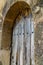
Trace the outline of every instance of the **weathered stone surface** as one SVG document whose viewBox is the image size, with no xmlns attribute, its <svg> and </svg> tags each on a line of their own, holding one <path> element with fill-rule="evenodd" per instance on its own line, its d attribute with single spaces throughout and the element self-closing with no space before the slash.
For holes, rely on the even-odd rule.
<svg viewBox="0 0 43 65">
<path fill-rule="evenodd" d="M 0 12 L 2 12 L 4 7 L 7 0 L 0 0 Z"/>
<path fill-rule="evenodd" d="M 36 27 L 35 32 L 35 61 L 36 65 L 43 65 L 43 22 L 39 22 Z"/>
</svg>

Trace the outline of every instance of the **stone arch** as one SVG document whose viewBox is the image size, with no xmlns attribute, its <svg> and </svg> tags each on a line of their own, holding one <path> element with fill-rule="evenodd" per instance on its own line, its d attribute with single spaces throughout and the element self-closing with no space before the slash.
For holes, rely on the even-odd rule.
<svg viewBox="0 0 43 65">
<path fill-rule="evenodd" d="M 12 37 L 12 32 L 13 24 L 16 25 L 16 22 L 15 21 L 18 16 L 22 14 L 24 16 L 26 14 L 26 16 L 30 14 L 28 13 L 31 13 L 31 9 L 29 5 L 24 1 L 17 1 L 16 3 L 11 6 L 6 15 L 4 21 L 2 30 L 2 34 L 1 47 L 3 49 L 10 49 Z M 25 13 L 27 12 L 27 14 Z"/>
</svg>

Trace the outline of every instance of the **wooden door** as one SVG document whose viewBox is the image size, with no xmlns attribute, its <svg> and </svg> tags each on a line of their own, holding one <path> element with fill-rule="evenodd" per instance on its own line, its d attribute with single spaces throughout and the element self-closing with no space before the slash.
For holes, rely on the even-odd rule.
<svg viewBox="0 0 43 65">
<path fill-rule="evenodd" d="M 16 23 L 18 24 L 14 27 L 13 31 L 12 42 L 12 54 L 11 61 L 11 65 L 34 65 L 34 29 L 33 25 L 34 25 L 32 20 L 31 17 L 32 16 L 29 16 L 25 18 L 23 16 L 19 23 Z M 31 63 L 31 61 L 32 61 L 32 62 Z"/>
</svg>

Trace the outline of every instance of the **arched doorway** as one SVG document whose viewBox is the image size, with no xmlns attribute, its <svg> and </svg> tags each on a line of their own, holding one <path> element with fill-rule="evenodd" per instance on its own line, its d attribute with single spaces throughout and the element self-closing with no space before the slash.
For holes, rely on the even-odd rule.
<svg viewBox="0 0 43 65">
<path fill-rule="evenodd" d="M 16 21 L 15 21 L 18 16 L 22 14 L 24 16 L 26 13 L 26 16 L 30 14 L 28 13 L 32 13 L 31 12 L 30 6 L 25 2 L 23 1 L 19 1 L 17 2 L 11 6 L 6 15 L 3 23 L 2 34 L 2 42 L 1 46 L 2 44 L 2 48 L 7 49 L 9 49 L 10 48 L 12 35 L 10 34 L 12 34 L 12 30 L 13 26 L 14 26 L 16 25 Z M 18 19 L 19 21 L 19 18 Z M 7 41 L 7 42 L 6 43 L 6 41 Z"/>
<path fill-rule="evenodd" d="M 12 32 L 13 32 L 13 26 L 15 28 L 17 23 L 16 20 L 19 15 L 22 15 L 23 17 L 25 16 L 26 18 L 24 20 L 26 20 L 28 18 L 29 14 L 31 14 L 31 9 L 30 9 L 30 6 L 26 2 L 23 1 L 18 1 L 18 2 L 16 2 L 15 4 L 13 4 L 13 6 L 11 6 L 11 8 L 8 11 L 5 17 L 5 19 L 4 18 L 3 29 L 2 29 L 2 44 L 1 45 L 2 45 L 2 49 L 9 50 L 10 51 L 12 48 L 11 48 L 11 45 L 12 45 Z M 29 53 L 31 55 L 31 48 L 30 48 L 30 52 Z M 25 31 L 25 28 L 24 28 L 24 31 Z M 29 61 L 29 63 L 32 61 Z M 18 18 L 18 20 L 20 19 Z M 19 23 L 20 21 L 18 21 Z M 30 26 L 30 28 L 32 27 Z M 27 34 L 28 34 L 28 31 Z M 25 37 L 24 37 L 25 40 Z M 28 58 L 31 59 L 31 58 Z M 22 58 L 21 61 L 22 61 Z M 30 46 L 31 47 L 31 45 Z M 26 22 L 25 22 L 26 23 Z M 20 24 L 21 24 L 21 23 Z M 22 25 L 21 25 L 22 26 Z M 20 27 L 21 28 L 21 27 Z M 28 29 L 28 28 L 27 28 Z M 22 29 L 21 30 L 22 30 Z M 31 32 L 30 32 L 31 33 Z M 21 34 L 21 33 L 20 33 Z M 24 34 L 24 33 L 23 34 Z M 25 36 L 25 35 L 24 35 Z M 26 35 L 27 36 L 27 35 Z M 31 37 L 31 36 L 30 36 Z M 15 37 L 14 38 L 15 38 Z M 33 38 L 32 38 L 33 39 Z M 30 39 L 31 40 L 31 39 Z M 25 42 L 25 41 L 24 42 Z M 10 54 L 9 55 L 10 55 Z M 21 54 L 22 55 L 22 54 Z M 10 59 L 9 59 L 10 60 Z M 9 62 L 9 61 L 8 61 Z"/>
</svg>

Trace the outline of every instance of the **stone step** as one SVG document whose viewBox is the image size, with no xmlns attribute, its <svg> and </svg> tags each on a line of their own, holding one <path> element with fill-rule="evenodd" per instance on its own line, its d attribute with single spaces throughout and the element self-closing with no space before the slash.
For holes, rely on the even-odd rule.
<svg viewBox="0 0 43 65">
<path fill-rule="evenodd" d="M 2 31 L 3 30 L 0 30 L 0 34 Z"/>
<path fill-rule="evenodd" d="M 10 60 L 10 51 L 8 50 L 0 50 L 0 64 L 5 65 L 9 65 L 10 63 L 9 64 Z M 6 60 L 7 60 L 7 61 L 6 62 Z"/>
</svg>

